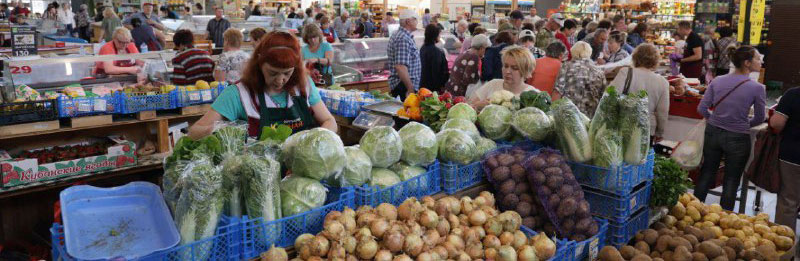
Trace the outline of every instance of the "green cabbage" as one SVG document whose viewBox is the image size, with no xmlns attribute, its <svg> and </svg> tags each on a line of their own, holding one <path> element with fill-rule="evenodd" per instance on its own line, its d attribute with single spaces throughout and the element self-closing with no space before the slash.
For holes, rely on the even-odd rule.
<svg viewBox="0 0 800 261">
<path fill-rule="evenodd" d="M 292 216 L 322 206 L 326 200 L 327 190 L 319 181 L 295 175 L 293 175 L 282 180 L 280 184 L 281 204 L 281 210 L 284 217 Z"/>
<path fill-rule="evenodd" d="M 280 150 L 280 154 L 279 161 L 286 166 L 291 166 L 292 162 L 291 162 L 294 149 L 298 143 L 310 130 L 303 130 L 292 135 L 287 138 L 282 144 Z"/>
<path fill-rule="evenodd" d="M 410 165 L 402 161 L 400 161 L 389 167 L 389 170 L 393 171 L 402 181 L 406 181 L 410 179 L 425 173 L 428 171 L 424 168 L 417 166 Z"/>
<path fill-rule="evenodd" d="M 551 111 L 553 115 L 555 131 L 558 136 L 560 146 L 562 151 L 570 160 L 578 162 L 587 162 L 591 160 L 592 154 L 591 142 L 589 138 L 588 131 L 585 125 L 583 117 L 576 106 L 567 98 L 562 98 L 554 102 L 551 107 Z"/>
<path fill-rule="evenodd" d="M 476 148 L 477 152 L 476 156 L 476 160 L 480 160 L 485 154 L 493 150 L 497 147 L 496 143 L 493 140 L 481 137 L 476 143 Z"/>
<path fill-rule="evenodd" d="M 280 183 L 280 165 L 274 158 L 248 154 L 249 156 L 245 158 L 245 164 L 247 171 L 242 172 L 244 183 L 242 187 L 242 194 L 247 215 L 252 218 L 264 217 L 264 221 L 271 221 L 281 218 Z"/>
<path fill-rule="evenodd" d="M 290 168 L 293 174 L 314 179 L 318 181 L 322 180 L 330 176 L 339 174 L 344 168 L 346 158 L 343 143 L 337 134 L 325 128 L 315 128 L 298 137 L 296 144 L 291 150 L 291 161 Z"/>
<path fill-rule="evenodd" d="M 449 129 L 440 131 L 437 135 L 437 141 L 439 148 L 439 160 L 445 162 L 450 162 L 465 165 L 474 161 L 477 157 L 477 153 L 478 153 L 476 145 L 473 139 L 464 131 L 457 129 Z"/>
<path fill-rule="evenodd" d="M 517 132 L 526 138 L 536 141 L 542 141 L 548 137 L 553 128 L 553 124 L 547 114 L 535 107 L 528 107 L 514 112 L 511 120 L 511 124 Z"/>
<path fill-rule="evenodd" d="M 455 119 L 449 119 L 443 124 L 441 128 L 442 130 L 451 129 L 457 129 L 461 130 L 465 132 L 476 141 L 480 138 L 480 134 L 477 128 L 474 123 L 464 119 L 457 118 Z"/>
<path fill-rule="evenodd" d="M 620 111 L 624 112 L 621 117 L 620 131 L 623 138 L 624 154 L 624 161 L 629 164 L 637 165 L 645 162 L 649 150 L 650 142 L 650 128 L 647 93 L 644 89 L 638 93 L 630 94 L 620 101 Z"/>
<path fill-rule="evenodd" d="M 605 129 L 601 129 L 601 131 L 597 132 L 594 137 L 592 146 L 593 152 L 593 165 L 608 168 L 612 166 L 617 166 L 621 165 L 623 152 L 622 149 L 622 139 L 616 131 Z"/>
<path fill-rule="evenodd" d="M 332 176 L 332 180 L 328 184 L 338 187 L 355 186 L 360 186 L 367 183 L 371 176 L 372 163 L 368 155 L 359 148 L 354 146 L 345 147 L 346 159 L 346 164 L 342 173 L 337 176 Z"/>
<path fill-rule="evenodd" d="M 497 140 L 507 139 L 512 133 L 510 124 L 512 115 L 511 110 L 504 106 L 491 104 L 483 108 L 479 114 L 477 121 L 480 128 L 485 136 L 490 139 Z"/>
<path fill-rule="evenodd" d="M 372 176 L 370 184 L 372 186 L 378 186 L 382 189 L 391 186 L 395 185 L 401 182 L 401 180 L 396 173 L 388 169 L 384 168 L 373 168 L 371 171 Z"/>
<path fill-rule="evenodd" d="M 400 129 L 398 132 L 402 140 L 403 145 L 401 159 L 408 164 L 418 166 L 425 166 L 433 163 L 436 159 L 438 148 L 436 141 L 436 134 L 428 126 L 415 122 L 410 122 Z"/>
<path fill-rule="evenodd" d="M 370 157 L 373 167 L 386 168 L 398 161 L 399 161 L 402 154 L 403 146 L 402 140 L 399 134 L 392 127 L 386 126 L 379 126 L 370 129 L 364 134 L 360 140 L 360 148 Z"/>
<path fill-rule="evenodd" d="M 475 110 L 471 106 L 466 103 L 458 103 L 450 108 L 447 115 L 447 119 L 455 119 L 457 118 L 469 120 L 469 121 L 474 123 L 477 119 L 477 114 Z"/>
</svg>

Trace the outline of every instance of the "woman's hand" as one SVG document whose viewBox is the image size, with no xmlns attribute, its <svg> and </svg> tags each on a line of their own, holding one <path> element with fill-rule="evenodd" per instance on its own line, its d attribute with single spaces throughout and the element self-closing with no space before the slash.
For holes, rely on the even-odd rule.
<svg viewBox="0 0 800 261">
<path fill-rule="evenodd" d="M 197 140 L 209 135 L 213 132 L 215 122 L 224 120 L 224 117 L 212 108 L 188 129 L 188 135 L 192 140 Z"/>
<path fill-rule="evenodd" d="M 323 102 L 319 102 L 316 104 L 311 106 L 310 109 L 312 110 L 314 118 L 321 127 L 328 129 L 334 132 L 338 132 L 338 127 L 335 119 L 329 111 Z"/>
</svg>

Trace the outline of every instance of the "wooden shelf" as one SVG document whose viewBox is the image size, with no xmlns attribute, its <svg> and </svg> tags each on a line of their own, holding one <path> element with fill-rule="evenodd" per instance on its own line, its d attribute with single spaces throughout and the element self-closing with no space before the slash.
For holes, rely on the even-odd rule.
<svg viewBox="0 0 800 261">
<path fill-rule="evenodd" d="M 165 120 L 198 117 L 204 115 L 201 113 L 199 114 L 182 115 L 176 114 L 174 115 L 168 114 L 157 117 L 153 119 L 145 120 L 127 119 L 117 120 L 110 124 L 74 128 L 70 127 L 63 127 L 58 129 L 45 131 L 33 132 L 12 135 L 0 136 L 0 140 L 4 140 L 11 139 L 34 136 L 50 134 L 71 132 L 75 131 L 108 127 L 119 126 L 143 123 L 152 122 L 157 122 L 161 120 Z"/>
</svg>

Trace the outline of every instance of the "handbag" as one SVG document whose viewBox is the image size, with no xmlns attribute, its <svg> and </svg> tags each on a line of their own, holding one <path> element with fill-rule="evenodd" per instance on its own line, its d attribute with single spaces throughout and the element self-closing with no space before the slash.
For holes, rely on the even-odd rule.
<svg viewBox="0 0 800 261">
<path fill-rule="evenodd" d="M 780 189 L 780 170 L 779 149 L 781 138 L 780 134 L 774 133 L 769 127 L 757 133 L 753 151 L 753 158 L 746 170 L 745 175 L 752 183 L 772 193 L 778 193 Z"/>
<path fill-rule="evenodd" d="M 727 93 L 716 103 L 711 106 L 708 110 L 713 112 L 716 107 L 720 104 L 731 94 L 742 85 L 747 82 L 751 80 L 750 79 L 746 79 L 735 86 L 732 90 Z"/>
<path fill-rule="evenodd" d="M 624 66 L 628 68 L 628 71 L 622 94 L 626 95 L 628 94 L 632 79 L 633 75 L 632 76 L 633 67 L 629 66 Z"/>
<path fill-rule="evenodd" d="M 314 68 L 320 72 L 321 76 L 320 80 L 320 84 L 325 86 L 329 86 L 333 84 L 333 75 L 332 73 L 325 70 L 325 68 L 327 68 L 331 66 L 329 58 L 328 61 L 327 65 L 319 64 L 321 63 L 316 63 L 314 64 Z"/>
</svg>

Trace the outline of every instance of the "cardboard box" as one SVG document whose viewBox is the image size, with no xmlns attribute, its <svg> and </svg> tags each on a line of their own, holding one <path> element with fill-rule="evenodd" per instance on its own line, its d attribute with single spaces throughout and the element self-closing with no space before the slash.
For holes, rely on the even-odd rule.
<svg viewBox="0 0 800 261">
<path fill-rule="evenodd" d="M 109 147 L 106 155 L 93 156 L 65 161 L 43 164 L 39 164 L 37 159 L 16 159 L 0 161 L 0 176 L 2 176 L 2 183 L 0 183 L 0 187 L 7 188 L 36 182 L 59 179 L 66 177 L 90 173 L 94 173 L 137 164 L 136 150 L 136 146 L 134 142 L 115 138 L 108 138 L 116 144 Z"/>
</svg>

